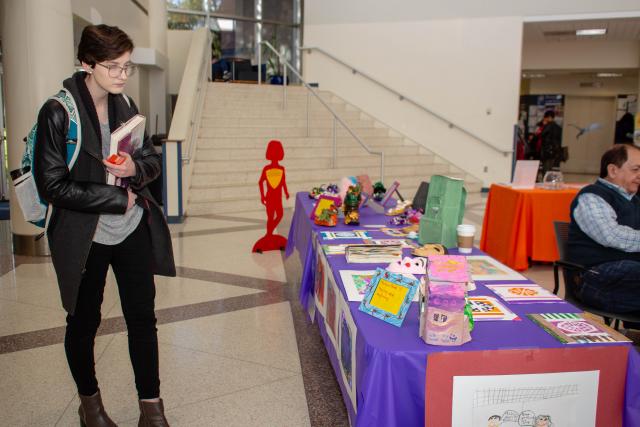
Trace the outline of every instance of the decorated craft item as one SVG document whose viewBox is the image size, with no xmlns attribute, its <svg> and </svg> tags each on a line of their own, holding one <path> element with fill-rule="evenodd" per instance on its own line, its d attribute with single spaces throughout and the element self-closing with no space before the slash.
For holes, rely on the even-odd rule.
<svg viewBox="0 0 640 427">
<path fill-rule="evenodd" d="M 309 198 L 313 199 L 317 199 L 319 196 L 325 192 L 325 188 L 322 185 L 318 187 L 313 187 L 309 192 Z"/>
<path fill-rule="evenodd" d="M 388 223 L 391 225 L 405 225 L 409 223 L 407 216 L 404 213 L 400 215 L 393 216 L 389 219 Z"/>
<path fill-rule="evenodd" d="M 360 310 L 395 326 L 400 327 L 405 317 L 415 293 L 417 292 L 419 285 L 418 281 L 399 274 L 392 273 L 388 271 L 378 268 L 375 275 L 371 280 L 364 297 L 359 307 Z"/>
<path fill-rule="evenodd" d="M 432 255 L 428 257 L 429 262 L 427 268 L 429 280 L 439 282 L 452 282 L 465 283 L 470 280 L 470 276 L 468 267 L 465 256 L 453 255 Z"/>
<path fill-rule="evenodd" d="M 405 201 L 398 201 L 395 207 L 387 209 L 385 213 L 385 215 L 391 216 L 398 215 L 405 213 L 411 206 L 411 201 L 407 200 L 403 200 Z"/>
<path fill-rule="evenodd" d="M 583 316 L 583 313 L 545 313 L 543 314 L 527 314 L 527 317 L 540 326 L 559 341 L 566 344 L 614 343 L 623 342 L 629 342 L 630 340 L 618 332 L 604 325 L 590 320 Z"/>
<path fill-rule="evenodd" d="M 417 224 L 414 224 L 406 226 L 402 228 L 401 227 L 401 231 L 405 233 L 417 232 L 419 231 L 419 227 Z"/>
<path fill-rule="evenodd" d="M 309 198 L 318 199 L 322 195 L 338 197 L 339 191 L 339 187 L 335 184 L 330 184 L 326 186 L 322 185 L 318 187 L 314 187 L 310 190 L 309 194 Z"/>
<path fill-rule="evenodd" d="M 426 267 L 427 263 L 425 258 L 416 258 L 406 257 L 400 260 L 390 263 L 386 270 L 394 273 L 405 274 L 426 274 Z"/>
<path fill-rule="evenodd" d="M 386 192 L 386 189 L 381 181 L 377 181 L 373 186 L 373 199 L 376 201 L 380 201 L 383 199 Z"/>
<path fill-rule="evenodd" d="M 471 340 L 470 332 L 473 327 L 465 313 L 466 301 L 466 289 L 464 283 L 448 282 L 438 282 L 430 281 L 422 286 L 421 292 L 426 296 L 421 300 L 420 313 L 420 328 L 419 335 L 427 344 L 445 346 L 459 346 Z"/>
<path fill-rule="evenodd" d="M 504 321 L 519 320 L 519 317 L 512 311 L 498 301 L 497 298 L 489 296 L 476 296 L 472 297 L 468 297 L 468 301 L 471 307 L 474 321 L 498 321 L 496 320 Z"/>
<path fill-rule="evenodd" d="M 416 256 L 423 257 L 427 257 L 431 255 L 446 255 L 448 252 L 446 248 L 442 245 L 438 244 L 426 244 L 421 247 L 413 249 L 412 254 Z"/>
<path fill-rule="evenodd" d="M 314 221 L 315 224 L 323 226 L 336 226 L 338 221 L 338 209 L 332 204 L 327 208 L 323 208 L 320 214 L 315 216 Z"/>
<path fill-rule="evenodd" d="M 261 253 L 265 251 L 284 249 L 287 243 L 287 239 L 283 236 L 273 233 L 283 216 L 282 192 L 288 200 L 289 196 L 286 184 L 285 173 L 285 168 L 278 163 L 284 158 L 284 151 L 281 142 L 277 140 L 272 140 L 267 144 L 266 157 L 271 163 L 264 167 L 258 183 L 260 191 L 261 199 L 262 204 L 266 207 L 267 218 L 266 229 L 266 234 L 255 243 L 251 251 Z"/>
<path fill-rule="evenodd" d="M 359 225 L 359 216 L 360 194 L 360 188 L 359 184 L 354 185 L 349 187 L 345 196 L 343 205 L 344 215 L 344 223 L 347 225 Z"/>
<path fill-rule="evenodd" d="M 384 197 L 379 201 L 382 206 L 386 206 L 387 204 L 391 199 L 393 195 L 393 194 L 397 194 L 400 202 L 404 201 L 404 200 L 400 195 L 397 189 L 400 185 L 399 181 L 394 181 L 392 185 L 389 187 L 385 193 Z"/>
<path fill-rule="evenodd" d="M 339 192 L 337 196 L 343 201 L 349 189 L 349 187 L 357 185 L 357 181 L 355 177 L 351 176 L 347 177 L 343 177 L 340 182 L 339 187 Z"/>
<path fill-rule="evenodd" d="M 466 197 L 466 192 L 463 186 L 464 180 L 452 178 L 436 175 L 431 178 L 428 192 L 425 212 L 420 221 L 420 234 L 419 241 L 421 244 L 430 243 L 437 243 L 442 244 L 448 248 L 457 246 L 457 233 L 456 228 L 462 221 Z"/>
<path fill-rule="evenodd" d="M 315 220 L 315 218 L 321 214 L 324 210 L 328 209 L 332 210 L 332 207 L 336 209 L 340 206 L 340 199 L 336 197 L 323 194 L 323 195 L 319 196 L 317 200 L 313 209 L 312 210 L 310 215 L 311 219 Z"/>
<path fill-rule="evenodd" d="M 364 175 L 359 175 L 356 177 L 357 181 L 361 188 L 363 192 L 369 194 L 370 196 L 374 192 L 370 177 L 366 174 L 362 174 Z"/>
</svg>

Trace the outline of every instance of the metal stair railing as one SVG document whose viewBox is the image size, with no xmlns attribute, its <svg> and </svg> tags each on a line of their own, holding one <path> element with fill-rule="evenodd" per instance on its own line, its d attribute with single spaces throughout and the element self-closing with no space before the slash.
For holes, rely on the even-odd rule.
<svg viewBox="0 0 640 427">
<path fill-rule="evenodd" d="M 358 74 L 375 84 L 398 97 L 399 101 L 406 101 L 447 124 L 449 128 L 457 130 L 471 137 L 494 150 L 504 155 L 506 157 L 514 152 L 511 150 L 507 151 L 478 136 L 467 129 L 454 123 L 438 113 L 437 113 L 420 103 L 388 86 L 383 83 L 340 59 L 319 47 L 301 47 L 299 51 L 307 51 L 310 53 L 314 50 L 326 56 L 334 61 L 351 70 L 354 75 Z"/>
<path fill-rule="evenodd" d="M 333 141 L 332 168 L 336 168 L 337 148 L 337 124 L 340 123 L 349 134 L 370 154 L 380 156 L 380 181 L 384 180 L 384 152 L 380 151 L 374 151 L 363 142 L 358 136 L 319 95 L 302 77 L 298 71 L 267 41 L 260 42 L 279 57 L 280 62 L 284 64 L 283 81 L 283 109 L 286 109 L 287 101 L 287 69 L 289 68 L 307 90 L 307 137 L 310 136 L 309 122 L 310 123 L 309 113 L 310 93 L 333 115 L 333 130 L 332 135 Z M 262 49 L 258 49 L 258 84 L 262 84 Z"/>
</svg>

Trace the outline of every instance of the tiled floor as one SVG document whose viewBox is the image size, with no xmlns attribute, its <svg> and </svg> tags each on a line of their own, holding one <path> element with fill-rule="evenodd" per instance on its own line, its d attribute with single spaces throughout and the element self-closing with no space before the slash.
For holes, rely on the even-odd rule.
<svg viewBox="0 0 640 427">
<path fill-rule="evenodd" d="M 212 215 L 187 219 L 184 224 L 171 226 L 178 273 L 176 278 L 156 277 L 158 329 L 160 347 L 161 387 L 168 418 L 173 426 L 347 426 L 348 421 L 342 398 L 316 327 L 309 324 L 297 301 L 300 267 L 297 255 L 285 260 L 281 253 L 251 254 L 251 246 L 264 232 L 263 214 L 258 212 L 234 216 Z M 54 271 L 47 258 L 12 257 L 8 221 L 0 222 L 0 426 L 76 426 L 78 401 L 65 359 L 63 345 L 65 312 L 60 307 Z M 124 426 L 136 426 L 138 413 L 134 382 L 127 349 L 126 330 L 113 277 L 109 274 L 102 312 L 104 317 L 96 344 L 96 367 L 105 405 L 116 422 Z M 476 225 L 479 240 L 486 196 L 469 195 L 465 221 Z M 547 287 L 552 287 L 551 266 L 536 266 L 526 274 Z M 286 235 L 292 211 L 287 211 L 280 229 Z"/>
</svg>

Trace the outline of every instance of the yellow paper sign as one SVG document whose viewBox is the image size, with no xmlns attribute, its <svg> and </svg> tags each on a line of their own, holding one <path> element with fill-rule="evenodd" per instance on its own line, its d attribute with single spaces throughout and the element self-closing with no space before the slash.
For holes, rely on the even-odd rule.
<svg viewBox="0 0 640 427">
<path fill-rule="evenodd" d="M 282 179 L 283 171 L 280 169 L 273 168 L 268 170 L 267 169 L 266 174 L 267 180 L 270 186 L 275 189 L 280 183 L 281 179 Z"/>
<path fill-rule="evenodd" d="M 373 306 L 389 313 L 397 314 L 409 290 L 408 288 L 395 284 L 385 279 L 381 279 L 372 296 L 369 304 Z"/>
</svg>

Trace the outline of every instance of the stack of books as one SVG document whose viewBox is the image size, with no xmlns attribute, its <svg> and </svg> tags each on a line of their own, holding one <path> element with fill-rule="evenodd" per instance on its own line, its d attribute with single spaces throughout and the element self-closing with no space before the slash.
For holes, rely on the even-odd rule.
<svg viewBox="0 0 640 427">
<path fill-rule="evenodd" d="M 345 250 L 346 259 L 348 263 L 390 263 L 401 259 L 402 253 L 402 245 L 349 245 Z"/>
</svg>

